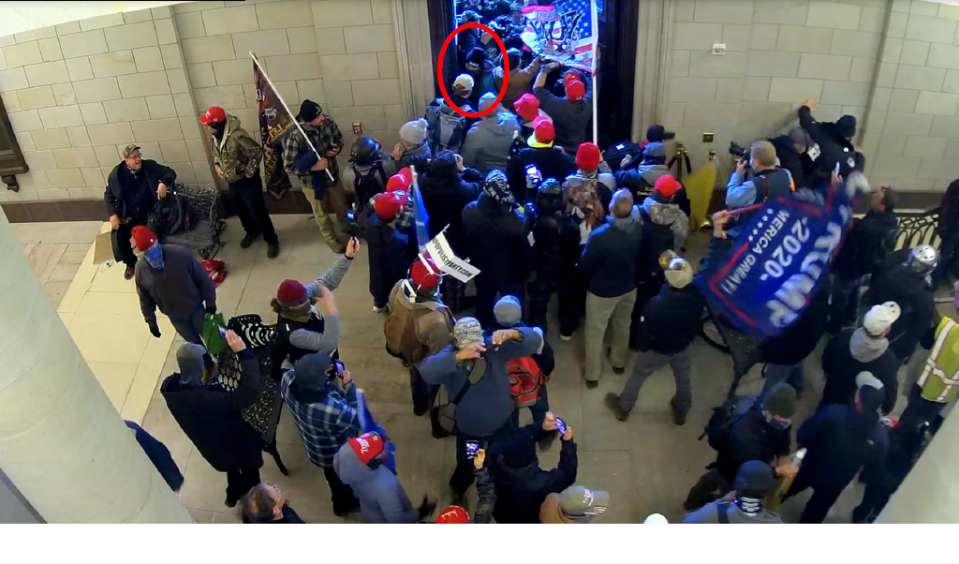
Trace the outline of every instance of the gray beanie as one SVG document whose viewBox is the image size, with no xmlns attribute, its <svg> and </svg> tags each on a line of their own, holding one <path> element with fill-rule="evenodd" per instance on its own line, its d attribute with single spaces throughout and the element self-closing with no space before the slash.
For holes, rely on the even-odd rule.
<svg viewBox="0 0 959 564">
<path fill-rule="evenodd" d="M 317 352 L 301 357 L 294 365 L 294 383 L 303 389 L 312 390 L 318 390 L 322 388 L 327 380 L 326 374 L 332 363 L 332 359 L 329 354 L 322 352 Z"/>
<path fill-rule="evenodd" d="M 426 141 L 428 124 L 425 119 L 420 118 L 420 119 L 408 122 L 401 127 L 399 133 L 402 139 L 412 144 L 420 144 Z"/>
<path fill-rule="evenodd" d="M 497 323 L 505 327 L 514 327 L 522 320 L 522 308 L 518 299 L 513 296 L 505 295 L 495 304 L 493 312 Z"/>
</svg>

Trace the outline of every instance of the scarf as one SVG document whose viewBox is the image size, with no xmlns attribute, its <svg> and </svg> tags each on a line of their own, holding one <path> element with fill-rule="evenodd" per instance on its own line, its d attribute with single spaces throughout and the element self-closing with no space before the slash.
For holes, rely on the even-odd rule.
<svg viewBox="0 0 959 564">
<path fill-rule="evenodd" d="M 164 262 L 161 245 L 154 245 L 153 247 L 145 251 L 143 254 L 145 261 L 149 264 L 151 268 L 157 271 L 162 271 L 164 268 Z"/>
<path fill-rule="evenodd" d="M 483 188 L 485 194 L 497 202 L 511 207 L 515 205 L 515 199 L 509 187 L 506 175 L 502 171 L 494 170 L 487 175 Z"/>
<path fill-rule="evenodd" d="M 850 339 L 850 352 L 852 357 L 856 360 L 863 363 L 871 362 L 879 358 L 887 349 L 889 345 L 888 339 L 884 338 L 876 338 L 869 335 L 864 328 L 860 327 L 854 331 Z"/>
</svg>

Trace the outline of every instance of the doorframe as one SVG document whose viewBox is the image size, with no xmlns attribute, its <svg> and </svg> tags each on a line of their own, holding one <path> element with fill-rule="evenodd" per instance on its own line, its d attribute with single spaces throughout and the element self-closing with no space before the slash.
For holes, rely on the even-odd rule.
<svg viewBox="0 0 959 564">
<path fill-rule="evenodd" d="M 615 84 L 619 85 L 620 95 L 616 97 L 616 106 L 612 115 L 617 117 L 616 121 L 627 121 L 632 124 L 636 119 L 636 106 L 635 101 L 638 82 L 637 77 L 640 70 L 639 65 L 640 53 L 638 48 L 643 18 L 642 6 L 646 1 L 624 0 L 616 4 L 622 9 L 615 16 L 628 22 L 635 21 L 635 26 L 625 25 L 618 29 L 617 43 L 622 53 L 635 53 L 635 62 L 633 66 L 619 64 L 616 71 Z M 601 78 L 600 86 L 610 81 Z M 606 4 L 606 12 L 609 16 L 609 4 Z M 632 127 L 628 134 L 632 134 Z M 610 141 L 616 142 L 617 138 Z"/>
<path fill-rule="evenodd" d="M 395 34 L 399 64 L 400 82 L 403 100 L 408 119 L 421 115 L 427 104 L 435 98 L 436 82 L 430 35 L 429 3 L 420 1 L 411 2 L 402 0 L 392 0 Z"/>
<path fill-rule="evenodd" d="M 667 81 L 666 73 L 667 69 L 666 60 L 671 39 L 671 26 L 676 0 L 642 0 L 639 4 L 640 13 L 639 18 L 634 88 L 631 138 L 638 141 L 644 137 L 646 127 L 660 122 Z"/>
</svg>

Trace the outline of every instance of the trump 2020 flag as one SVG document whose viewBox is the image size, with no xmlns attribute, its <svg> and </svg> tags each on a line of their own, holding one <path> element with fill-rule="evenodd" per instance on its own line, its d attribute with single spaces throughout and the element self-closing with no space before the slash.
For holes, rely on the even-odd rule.
<svg viewBox="0 0 959 564">
<path fill-rule="evenodd" d="M 411 190 L 411 195 L 413 199 L 413 210 L 416 240 L 420 254 L 425 253 L 426 247 L 430 240 L 429 233 L 429 217 L 424 204 L 418 184 L 418 174 L 414 167 L 410 166 L 413 178 Z"/>
<path fill-rule="evenodd" d="M 525 44 L 538 56 L 561 64 L 565 66 L 591 72 L 595 70 L 594 56 L 598 33 L 595 25 L 596 19 L 596 0 L 554 0 L 551 5 L 536 5 L 524 7 L 522 11 L 526 19 L 526 28 L 521 37 Z"/>
<path fill-rule="evenodd" d="M 276 199 L 280 199 L 292 187 L 290 179 L 284 170 L 281 158 L 282 149 L 276 146 L 277 140 L 293 126 L 293 118 L 285 109 L 262 70 L 253 61 L 254 80 L 256 91 L 257 106 L 261 139 L 264 152 L 264 171 L 267 192 Z"/>
<path fill-rule="evenodd" d="M 744 228 L 725 259 L 716 262 L 695 279 L 696 285 L 707 300 L 738 328 L 747 333 L 763 336 L 775 336 L 797 321 L 810 301 L 827 277 L 830 266 L 850 225 L 853 209 L 846 185 L 828 189 L 826 195 L 807 190 L 769 201 L 757 211 Z"/>
</svg>

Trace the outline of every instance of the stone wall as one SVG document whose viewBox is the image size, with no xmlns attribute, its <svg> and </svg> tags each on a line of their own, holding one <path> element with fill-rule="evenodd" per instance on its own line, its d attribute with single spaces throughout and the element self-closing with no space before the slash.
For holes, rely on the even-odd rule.
<svg viewBox="0 0 959 564">
<path fill-rule="evenodd" d="M 818 121 L 832 121 L 847 113 L 859 118 L 859 138 L 867 158 L 867 172 L 874 182 L 887 182 L 903 190 L 940 190 L 959 175 L 959 49 L 956 31 L 959 7 L 915 0 L 844 0 L 840 2 L 793 0 L 675 0 L 661 118 L 664 124 L 675 129 L 690 149 L 694 168 L 703 162 L 710 147 L 721 155 L 718 183 L 725 184 L 730 163 L 725 150 L 732 139 L 744 144 L 771 135 L 783 127 L 806 97 L 820 100 L 814 115 Z M 726 43 L 726 55 L 711 55 L 713 43 Z M 701 142 L 704 131 L 717 134 L 713 145 Z"/>
</svg>

